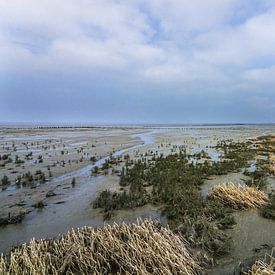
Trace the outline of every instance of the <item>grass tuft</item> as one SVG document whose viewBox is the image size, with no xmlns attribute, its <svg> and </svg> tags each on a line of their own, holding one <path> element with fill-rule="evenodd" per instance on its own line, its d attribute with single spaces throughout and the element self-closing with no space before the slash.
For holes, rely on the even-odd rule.
<svg viewBox="0 0 275 275">
<path fill-rule="evenodd" d="M 228 183 L 226 184 L 218 185 L 214 187 L 212 192 L 209 197 L 218 201 L 229 207 L 236 209 L 242 209 L 257 208 L 267 204 L 269 200 L 267 195 L 263 192 L 254 187 L 249 187 L 245 185 L 243 186 L 232 183 Z"/>
<path fill-rule="evenodd" d="M 256 261 L 254 265 L 252 266 L 250 272 L 249 270 L 248 275 L 275 275 L 275 257 L 274 259 L 275 250 L 273 249 L 270 255 L 266 255 L 264 260 L 260 260 Z"/>
<path fill-rule="evenodd" d="M 37 241 L 33 240 L 29 243 L 15 248 L 11 251 L 7 258 L 2 255 L 0 258 L 0 274 L 6 275 L 19 274 L 119 274 L 184 274 L 188 275 L 195 274 L 199 267 L 189 252 L 188 244 L 183 238 L 173 233 L 167 228 L 162 226 L 158 223 L 148 220 L 144 220 L 131 225 L 123 224 L 106 225 L 102 228 L 97 229 L 90 227 L 84 227 L 80 229 L 73 230 L 57 239 L 43 240 Z"/>
</svg>

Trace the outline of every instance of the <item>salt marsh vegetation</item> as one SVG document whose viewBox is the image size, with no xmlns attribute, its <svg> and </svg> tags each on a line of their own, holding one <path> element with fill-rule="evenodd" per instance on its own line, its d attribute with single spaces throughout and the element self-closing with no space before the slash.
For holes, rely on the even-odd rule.
<svg viewBox="0 0 275 275">
<path fill-rule="evenodd" d="M 153 213 L 158 221 L 158 230 L 165 230 L 169 227 L 170 233 L 184 241 L 190 257 L 195 264 L 194 273 L 198 270 L 215 274 L 215 267 L 225 270 L 229 265 L 222 267 L 224 261 L 234 254 L 241 255 L 229 263 L 233 266 L 239 261 L 245 261 L 244 255 L 235 252 L 236 245 L 233 232 L 238 226 L 240 209 L 244 209 L 243 216 L 250 215 L 248 209 L 256 207 L 257 220 L 268 218 L 271 222 L 269 230 L 275 229 L 272 219 L 274 210 L 272 190 L 274 173 L 272 169 L 273 139 L 269 136 L 261 137 L 262 129 L 244 128 L 152 129 L 82 129 L 78 130 L 66 129 L 65 133 L 55 129 L 50 135 L 58 135 L 65 146 L 60 146 L 52 140 L 44 145 L 19 140 L 28 145 L 28 151 L 21 152 L 16 140 L 8 142 L 11 137 L 6 137 L 2 143 L 1 162 L 0 178 L 2 183 L 0 220 L 2 224 L 21 223 L 22 228 L 28 228 L 29 235 L 24 237 L 27 244 L 32 237 L 40 238 L 57 237 L 59 233 L 65 233 L 72 228 L 85 225 L 100 226 L 118 221 L 117 230 L 121 230 L 121 221 L 136 227 L 136 217 L 149 218 Z M 22 243 L 20 227 L 14 226 L 12 230 L 9 225 L 0 228 L 1 241 L 6 252 L 2 259 L 2 268 L 8 268 L 14 254 L 10 254 L 10 249 L 13 244 Z M 58 239 L 34 242 L 24 246 L 30 248 L 37 244 L 51 244 L 62 245 Z M 64 272 L 68 274 L 73 271 L 73 266 L 77 266 L 76 270 L 82 270 L 73 259 Z M 267 237 L 268 249 L 275 245 L 271 238 Z M 224 184 L 231 181 L 235 182 L 226 189 Z M 172 268 L 175 274 L 187 274 Z M 59 262 L 51 268 L 59 269 Z M 258 250 L 258 241 L 252 249 Z M 43 146 L 29 150 L 31 146 Z M 23 247 L 19 246 L 17 251 L 22 251 Z M 105 266 L 106 274 L 111 272 Z M 105 234 L 103 229 L 98 234 Z M 125 271 L 127 267 L 120 267 Z M 109 258 L 106 262 L 113 260 Z"/>
</svg>

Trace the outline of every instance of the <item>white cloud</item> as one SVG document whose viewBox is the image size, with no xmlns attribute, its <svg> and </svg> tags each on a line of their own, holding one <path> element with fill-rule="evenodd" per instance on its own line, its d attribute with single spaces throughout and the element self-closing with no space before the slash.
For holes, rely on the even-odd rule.
<svg viewBox="0 0 275 275">
<path fill-rule="evenodd" d="M 5 72 L 21 71 L 26 74 L 39 71 L 46 72 L 53 71 L 72 74 L 76 72 L 86 73 L 88 78 L 94 71 L 100 72 L 107 78 L 117 72 L 122 77 L 126 75 L 135 81 L 173 83 L 173 88 L 178 82 L 178 89 L 187 83 L 191 90 L 200 82 L 206 90 L 218 90 L 224 85 L 227 91 L 230 87 L 249 87 L 244 83 L 254 83 L 256 78 L 259 89 L 266 83 L 273 74 L 258 68 L 259 61 L 275 59 L 275 1 L 225 0 L 196 0 L 192 1 L 182 0 L 132 0 L 128 1 L 94 0 L 20 0 L 0 0 L 0 71 Z M 271 63 L 270 71 L 274 70 Z M 248 67 L 253 69 L 248 72 Z"/>
<path fill-rule="evenodd" d="M 160 22 L 160 26 L 162 30 L 168 33 L 183 33 L 187 31 L 204 31 L 209 29 L 214 28 L 223 24 L 228 20 L 234 11 L 234 7 L 236 7 L 239 2 L 238 0 L 207 0 L 203 1 L 199 0 L 195 0 L 191 1 L 187 0 L 175 0 L 171 1 L 161 0 L 151 0 L 146 2 L 153 16 Z"/>
<path fill-rule="evenodd" d="M 275 92 L 275 65 L 269 68 L 263 68 L 251 69 L 244 72 L 242 76 L 244 81 L 251 83 L 257 87 L 259 85 L 261 85 L 267 87 L 272 87 L 274 90 L 274 94 Z"/>
<path fill-rule="evenodd" d="M 235 26 L 230 26 L 225 27 L 220 30 L 203 34 L 197 38 L 197 43 L 202 46 L 202 50 L 198 50 L 196 53 L 196 57 L 207 62 L 212 62 L 213 64 L 230 65 L 236 65 L 247 66 L 258 60 L 266 57 L 275 58 L 275 54 L 273 45 L 275 44 L 275 8 L 263 14 L 259 15 L 247 20 L 244 24 Z"/>
</svg>

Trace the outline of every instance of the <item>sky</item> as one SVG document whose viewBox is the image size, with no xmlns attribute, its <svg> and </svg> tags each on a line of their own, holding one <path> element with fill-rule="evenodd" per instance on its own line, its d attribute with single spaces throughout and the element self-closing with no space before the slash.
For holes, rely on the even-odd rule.
<svg viewBox="0 0 275 275">
<path fill-rule="evenodd" d="M 115 0 L 0 0 L 0 122 L 109 123 L 275 123 L 275 0 Z"/>
</svg>

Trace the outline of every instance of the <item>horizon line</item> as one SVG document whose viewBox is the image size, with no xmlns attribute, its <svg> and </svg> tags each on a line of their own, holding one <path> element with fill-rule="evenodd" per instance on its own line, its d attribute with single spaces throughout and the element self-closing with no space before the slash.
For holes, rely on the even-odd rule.
<svg viewBox="0 0 275 275">
<path fill-rule="evenodd" d="M 213 126 L 234 125 L 238 126 L 245 125 L 275 125 L 275 122 L 218 122 L 199 122 L 201 123 L 193 122 L 185 122 L 181 123 L 171 122 L 162 123 L 156 122 L 0 122 L 0 127 L 7 126 L 25 126 L 48 127 L 82 127 L 115 126 L 147 126 L 145 127 L 152 126 L 209 126 Z"/>
</svg>

